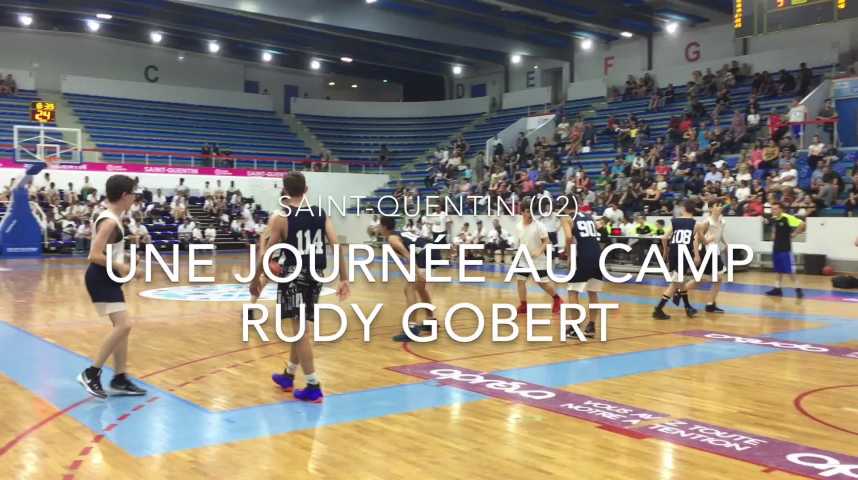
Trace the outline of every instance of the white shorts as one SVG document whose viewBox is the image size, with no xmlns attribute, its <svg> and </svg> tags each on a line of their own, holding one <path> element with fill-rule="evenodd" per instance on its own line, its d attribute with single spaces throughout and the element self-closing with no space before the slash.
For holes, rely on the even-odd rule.
<svg viewBox="0 0 858 480">
<path fill-rule="evenodd" d="M 690 269 L 686 270 L 688 271 L 683 272 L 683 278 L 680 278 L 679 271 L 674 271 L 670 272 L 670 283 L 685 283 L 691 281 L 695 281 L 694 276 Z"/>
<path fill-rule="evenodd" d="M 126 304 L 123 302 L 96 302 L 92 305 L 94 305 L 99 316 L 107 316 L 114 313 L 121 312 L 127 310 Z"/>
<path fill-rule="evenodd" d="M 567 291 L 573 291 L 578 293 L 591 292 L 602 292 L 603 290 L 604 284 L 603 280 L 591 278 L 585 282 L 569 283 L 567 287 Z"/>
</svg>

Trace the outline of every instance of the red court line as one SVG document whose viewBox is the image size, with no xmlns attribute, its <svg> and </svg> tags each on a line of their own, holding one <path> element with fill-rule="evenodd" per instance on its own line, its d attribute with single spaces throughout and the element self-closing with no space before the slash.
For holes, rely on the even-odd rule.
<svg viewBox="0 0 858 480">
<path fill-rule="evenodd" d="M 19 433 L 0 448 L 0 457 L 5 454 L 27 437 L 58 418 L 63 416 L 83 404 L 92 401 L 94 398 L 85 398 L 66 407 L 54 413 Z M 151 372 L 139 377 L 141 379 L 146 378 L 200 362 L 237 353 L 279 344 L 277 341 L 271 343 L 223 352 L 192 360 Z"/>
<path fill-rule="evenodd" d="M 802 404 L 804 399 L 809 396 L 823 391 L 844 388 L 858 387 L 858 384 L 848 384 L 844 385 L 838 385 L 823 387 L 803 392 L 794 399 L 794 405 L 798 412 L 810 419 L 827 427 L 843 432 L 854 435 L 858 435 L 858 432 L 847 429 L 830 423 L 815 416 L 806 410 Z"/>
<path fill-rule="evenodd" d="M 107 433 L 119 426 L 121 422 L 130 417 L 133 412 L 141 410 L 146 404 L 153 403 L 162 397 L 155 396 L 150 398 L 135 406 L 128 412 L 118 417 L 116 423 L 112 423 L 102 430 Z M 77 460 L 72 463 L 68 469 L 73 471 L 79 469 L 85 458 L 92 450 L 92 445 L 88 445 L 82 449 L 78 456 Z M 190 381 L 186 382 L 181 385 L 187 385 L 206 378 L 220 372 L 225 372 L 228 370 L 218 367 L 206 374 L 197 377 Z M 95 444 L 99 442 L 104 438 L 104 433 L 97 435 L 90 440 L 90 444 Z M 62 480 L 74 480 L 74 474 L 65 474 Z M 247 362 L 243 362 L 243 364 L 251 363 L 258 360 L 272 356 L 268 355 Z"/>
<path fill-rule="evenodd" d="M 62 416 L 81 405 L 92 400 L 92 398 L 86 398 L 70 405 L 61 410 L 55 412 L 49 416 L 18 434 L 0 448 L 0 456 L 1 456 L 10 450 L 22 440 L 34 432 L 57 418 Z"/>
</svg>

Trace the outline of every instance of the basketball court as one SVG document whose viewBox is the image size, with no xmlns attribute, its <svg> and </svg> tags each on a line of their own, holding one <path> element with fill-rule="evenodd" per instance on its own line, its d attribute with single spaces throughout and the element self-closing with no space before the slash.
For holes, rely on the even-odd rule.
<svg viewBox="0 0 858 480">
<path fill-rule="evenodd" d="M 0 480 L 174 479 L 496 480 L 501 479 L 688 480 L 858 479 L 858 138 L 858 0 L 612 1 L 563 0 L 317 0 L 306 2 L 211 0 L 19 0 L 0 16 L 0 391 Z M 599 291 L 595 331 L 568 329 L 575 287 Z M 719 295 L 705 279 L 695 288 L 677 278 L 727 266 Z M 532 280 L 581 265 L 576 280 L 557 282 L 557 299 Z M 261 258 L 270 282 L 248 275 L 257 248 L 280 249 L 285 242 L 290 253 Z M 291 320 L 313 305 L 323 308 L 296 343 Z M 433 246 L 469 246 L 450 263 L 432 267 Z M 402 339 L 427 329 L 412 309 L 434 307 L 435 337 Z M 149 270 L 125 283 L 113 275 L 143 256 Z M 299 264 L 326 262 L 330 282 L 313 279 Z M 357 275 L 341 281 L 330 275 L 334 263 Z M 296 276 L 279 287 L 271 269 Z M 442 279 L 421 290 L 425 271 Z M 266 321 L 247 315 L 261 304 Z M 137 258 L 130 245 L 148 250 Z"/>
<path fill-rule="evenodd" d="M 351 302 L 387 305 L 365 344 L 358 324 L 339 342 L 317 344 L 317 367 L 328 390 L 324 404 L 299 404 L 270 382 L 269 375 L 282 369 L 288 347 L 281 342 L 243 344 L 240 338 L 241 305 L 247 291 L 231 277 L 246 268 L 244 255 L 217 254 L 212 272 L 218 283 L 200 286 L 159 281 L 126 287 L 131 316 L 137 320 L 130 366 L 151 393 L 142 399 L 114 398 L 107 402 L 89 399 L 73 379 L 92 353 L 92 341 L 110 330 L 104 319 L 94 319 L 81 281 L 84 259 L 5 260 L 3 267 L 2 389 L 8 405 L 3 416 L 2 476 L 9 478 L 122 478 L 205 477 L 227 478 L 280 477 L 286 468 L 294 478 L 482 478 L 539 476 L 569 478 L 789 478 L 794 474 L 811 478 L 853 478 L 856 469 L 847 463 L 858 456 L 855 368 L 858 334 L 855 311 L 858 295 L 833 291 L 815 277 L 805 277 L 806 299 L 768 298 L 760 294 L 771 278 L 765 273 L 738 274 L 735 284 L 725 287 L 721 304 L 729 313 L 659 321 L 650 318 L 651 305 L 661 289 L 652 285 L 611 286 L 605 300 L 620 302 L 620 312 L 609 319 L 609 342 L 527 344 L 455 343 L 446 338 L 430 344 L 395 344 L 389 338 L 401 329 L 397 312 L 405 308 L 398 279 L 385 286 L 356 283 Z M 489 271 L 486 285 L 435 285 L 435 303 L 442 310 L 466 297 L 484 309 L 514 299 L 514 288 Z M 475 374 L 517 382 L 520 387 L 493 390 L 461 374 Z M 463 335 L 473 330 L 473 319 L 463 315 L 453 322 Z M 767 339 L 774 344 L 738 343 L 734 337 Z M 828 353 L 800 345 L 831 346 Z M 711 340 L 700 336 L 705 332 L 725 334 Z M 819 456 L 836 453 L 840 463 Z"/>
</svg>

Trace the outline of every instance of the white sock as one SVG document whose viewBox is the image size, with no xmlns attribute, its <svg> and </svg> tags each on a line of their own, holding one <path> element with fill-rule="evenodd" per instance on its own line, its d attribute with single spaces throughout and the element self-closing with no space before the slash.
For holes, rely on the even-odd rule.
<svg viewBox="0 0 858 480">
<path fill-rule="evenodd" d="M 320 383 L 316 374 L 312 373 L 313 374 L 306 374 L 307 383 L 313 385 L 317 385 Z"/>
<path fill-rule="evenodd" d="M 290 361 L 287 361 L 287 366 L 286 370 L 288 374 L 293 375 L 297 372 L 298 366 L 298 364 L 295 364 Z"/>
</svg>

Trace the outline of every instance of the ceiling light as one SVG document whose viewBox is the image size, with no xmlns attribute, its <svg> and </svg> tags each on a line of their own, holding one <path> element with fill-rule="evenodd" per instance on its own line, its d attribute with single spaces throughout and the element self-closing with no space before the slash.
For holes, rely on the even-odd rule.
<svg viewBox="0 0 858 480">
<path fill-rule="evenodd" d="M 262 61 L 268 63 L 272 61 L 273 57 L 272 53 L 267 51 L 263 51 L 261 55 L 261 57 Z"/>
<path fill-rule="evenodd" d="M 371 4 L 376 3 L 377 0 L 366 0 L 367 5 L 368 4 Z"/>
<path fill-rule="evenodd" d="M 674 34 L 678 31 L 679 27 L 679 23 L 674 21 L 670 22 L 665 25 L 665 31 L 670 34 Z"/>
<path fill-rule="evenodd" d="M 353 84 L 352 83 L 351 88 L 355 89 L 358 88 L 358 84 Z"/>
<path fill-rule="evenodd" d="M 535 70 L 538 70 L 539 68 L 539 66 L 538 65 L 534 65 L 532 68 Z"/>
<path fill-rule="evenodd" d="M 353 58 L 345 56 L 344 56 L 340 58 L 341 61 L 345 63 L 351 63 L 353 62 Z"/>
<path fill-rule="evenodd" d="M 183 53 L 179 53 L 177 57 L 177 61 L 182 62 L 185 60 L 185 55 Z"/>
<path fill-rule="evenodd" d="M 388 81 L 390 80 L 384 79 L 383 82 L 384 83 L 386 84 L 390 82 Z"/>
<path fill-rule="evenodd" d="M 310 63 L 310 68 L 313 70 L 319 70 L 321 67 L 321 62 L 318 62 L 320 61 L 313 59 Z"/>
<path fill-rule="evenodd" d="M 328 86 L 335 86 L 336 84 L 336 82 L 332 81 L 331 80 L 328 84 Z"/>
<path fill-rule="evenodd" d="M 510 57 L 511 63 L 516 64 L 517 64 L 521 63 L 522 59 L 522 56 L 518 54 L 514 54 Z"/>
<path fill-rule="evenodd" d="M 208 44 L 208 50 L 209 52 L 214 54 L 219 52 L 221 47 L 220 46 L 217 41 L 209 41 Z"/>
<path fill-rule="evenodd" d="M 583 50 L 588 50 L 592 49 L 593 45 L 593 43 L 592 39 L 587 38 L 582 40 L 580 45 Z"/>
<path fill-rule="evenodd" d="M 621 36 L 625 38 L 632 38 L 633 36 L 632 32 L 624 31 L 620 33 Z"/>
<path fill-rule="evenodd" d="M 100 28 L 101 23 L 96 20 L 91 19 L 87 19 L 85 23 L 88 30 L 92 32 L 97 32 Z"/>
<path fill-rule="evenodd" d="M 150 31 L 150 39 L 152 43 L 159 44 L 163 39 L 163 34 L 160 32 L 156 31 L 152 31 L 151 33 Z"/>
<path fill-rule="evenodd" d="M 104 13 L 99 13 L 95 16 L 99 19 L 108 20 L 110 20 L 114 17 L 110 14 Z"/>
<path fill-rule="evenodd" d="M 18 21 L 20 25 L 24 26 L 28 26 L 32 25 L 33 21 L 33 19 L 32 15 L 26 14 L 19 14 L 18 17 Z"/>
<path fill-rule="evenodd" d="M 463 71 L 463 69 L 462 67 L 458 65 L 454 65 L 452 68 L 452 73 L 455 75 L 461 75 Z"/>
</svg>

